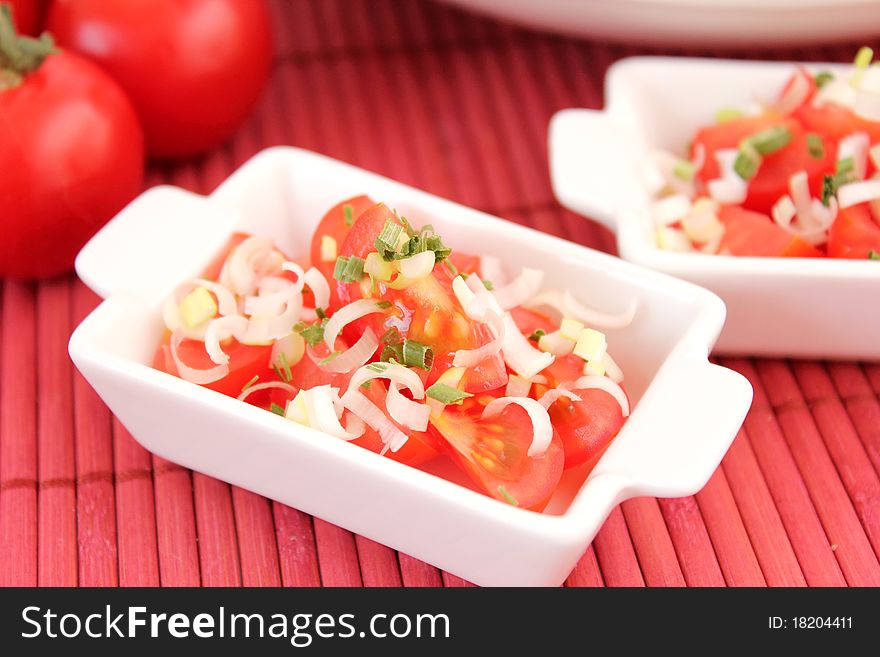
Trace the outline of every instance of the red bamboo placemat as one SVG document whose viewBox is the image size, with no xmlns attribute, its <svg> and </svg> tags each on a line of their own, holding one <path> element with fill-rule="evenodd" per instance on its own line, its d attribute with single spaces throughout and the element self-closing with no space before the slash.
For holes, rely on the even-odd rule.
<svg viewBox="0 0 880 657">
<path fill-rule="evenodd" d="M 194 161 L 151 168 L 147 186 L 165 182 L 207 193 L 248 157 L 268 145 L 291 144 L 321 152 L 507 218 L 609 252 L 614 240 L 605 229 L 561 209 L 553 200 L 547 171 L 546 126 L 553 112 L 566 107 L 601 107 L 604 71 L 621 56 L 658 51 L 562 38 L 518 29 L 429 2 L 402 0 L 273 0 L 278 52 L 270 83 L 253 116 L 228 145 Z M 73 276 L 35 284 L 4 282 L 0 307 L 0 585 L 463 586 L 467 581 L 286 506 L 151 456 L 136 443 L 71 366 L 65 351 L 70 331 L 98 302 Z M 566 582 L 572 586 L 683 586 L 880 585 L 880 364 L 739 359 L 721 360 L 750 378 L 756 400 L 740 434 L 707 486 L 696 496 L 677 500 L 633 499 L 615 509 Z M 856 45 L 773 53 L 772 58 L 847 61 Z"/>
</svg>

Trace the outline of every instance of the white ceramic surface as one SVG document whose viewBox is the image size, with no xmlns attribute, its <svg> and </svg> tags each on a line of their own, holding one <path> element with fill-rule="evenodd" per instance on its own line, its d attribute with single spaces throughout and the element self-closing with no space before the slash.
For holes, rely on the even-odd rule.
<svg viewBox="0 0 880 657">
<path fill-rule="evenodd" d="M 617 234 L 619 252 L 622 258 L 696 283 L 717 293 L 727 304 L 728 318 L 716 348 L 719 353 L 842 359 L 880 360 L 880 269 L 875 262 L 816 258 L 758 258 L 663 252 L 655 246 L 648 213 L 650 199 L 643 174 L 649 154 L 658 148 L 680 153 L 698 126 L 712 123 L 715 111 L 722 107 L 746 107 L 752 98 L 772 99 L 794 68 L 790 63 L 640 57 L 621 60 L 610 68 L 606 80 L 606 110 L 563 110 L 551 119 L 549 135 L 550 165 L 554 192 L 562 205 L 604 223 Z M 841 69 L 839 65 L 813 64 L 810 69 Z"/>
<path fill-rule="evenodd" d="M 739 47 L 773 48 L 794 45 L 875 39 L 880 21 L 880 3 L 875 0 L 445 0 L 452 4 L 524 25 L 574 35 L 632 43 L 670 46 Z"/>
<path fill-rule="evenodd" d="M 751 400 L 751 387 L 741 375 L 707 362 L 707 355 L 725 319 L 723 302 L 707 291 L 541 233 L 526 229 L 319 155 L 292 148 L 274 148 L 255 156 L 208 198 L 170 187 L 156 187 L 137 199 L 92 239 L 75 263 L 79 277 L 106 300 L 76 328 L 69 351 L 77 367 L 139 442 L 158 455 L 298 508 L 483 585 L 555 585 L 562 582 L 615 504 L 636 495 L 683 496 L 700 490 L 719 462 L 741 423 Z M 621 311 L 635 295 L 641 307 L 631 327 L 609 332 L 610 347 L 627 374 L 626 385 L 635 404 L 633 415 L 584 484 L 583 473 L 569 473 L 544 514 L 515 508 L 477 493 L 468 486 L 441 479 L 442 461 L 432 473 L 417 470 L 148 367 L 162 330 L 160 303 L 179 281 L 198 273 L 236 228 L 272 237 L 288 254 L 306 253 L 308 238 L 324 211 L 342 199 L 360 193 L 385 200 L 419 223 L 432 223 L 453 247 L 503 256 L 507 261 L 545 268 L 550 286 L 573 285 L 580 300 L 611 311 Z"/>
</svg>

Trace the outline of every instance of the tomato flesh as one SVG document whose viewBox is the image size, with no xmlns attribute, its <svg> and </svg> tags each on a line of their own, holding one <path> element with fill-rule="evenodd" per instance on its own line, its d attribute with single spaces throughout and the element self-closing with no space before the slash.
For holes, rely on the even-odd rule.
<svg viewBox="0 0 880 657">
<path fill-rule="evenodd" d="M 736 256 L 787 257 L 822 257 L 822 252 L 799 237 L 786 231 L 772 221 L 769 216 L 734 206 L 722 207 L 719 218 L 726 228 L 720 249 Z"/>
<path fill-rule="evenodd" d="M 867 259 L 872 252 L 880 254 L 880 226 L 874 218 L 867 204 L 860 204 L 839 211 L 838 215 L 829 231 L 828 250 L 829 255 L 833 257 L 855 259 Z"/>
</svg>

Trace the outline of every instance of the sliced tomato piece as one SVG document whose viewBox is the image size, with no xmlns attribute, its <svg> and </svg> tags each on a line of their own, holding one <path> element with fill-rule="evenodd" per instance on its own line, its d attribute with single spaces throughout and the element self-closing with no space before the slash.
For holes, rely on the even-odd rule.
<svg viewBox="0 0 880 657">
<path fill-rule="evenodd" d="M 858 116 L 847 107 L 831 103 L 818 106 L 810 104 L 805 105 L 795 112 L 794 116 L 799 120 L 807 131 L 821 134 L 833 143 L 855 132 L 867 132 L 873 144 L 880 139 L 880 122 L 872 121 Z"/>
<path fill-rule="evenodd" d="M 699 144 L 705 148 L 705 163 L 698 175 L 698 184 L 702 193 L 706 192 L 705 182 L 719 177 L 719 169 L 715 154 L 719 149 L 738 148 L 742 140 L 764 130 L 780 126 L 787 128 L 792 134 L 792 140 L 788 145 L 764 157 L 756 175 L 749 181 L 748 194 L 743 206 L 749 209 L 769 214 L 779 198 L 788 193 L 790 176 L 801 171 L 806 171 L 811 189 L 815 196 L 821 192 L 823 175 L 834 169 L 837 147 L 834 141 L 823 138 L 824 149 L 823 158 L 815 158 L 810 154 L 807 142 L 807 132 L 796 120 L 771 113 L 746 117 L 704 128 L 698 132 L 694 140 L 694 149 Z"/>
<path fill-rule="evenodd" d="M 613 397 L 603 390 L 591 389 L 575 389 L 574 391 L 582 400 L 578 401 L 561 396 L 548 410 L 554 427 L 562 440 L 565 456 L 565 469 L 578 466 L 589 462 L 592 467 L 622 427 L 625 421 L 619 404 Z"/>
<path fill-rule="evenodd" d="M 272 347 L 260 345 L 242 345 L 232 338 L 222 344 L 223 351 L 230 357 L 229 372 L 224 378 L 204 386 L 208 388 L 233 397 L 237 397 L 245 385 L 255 376 L 260 376 L 261 381 L 277 379 L 269 365 Z M 209 369 L 215 366 L 206 352 L 204 342 L 186 339 L 181 343 L 178 353 L 179 358 L 188 366 L 197 369 Z M 170 340 L 170 333 L 166 331 L 162 341 L 155 354 L 153 364 L 154 368 L 179 377 L 177 368 L 171 355 Z"/>
<path fill-rule="evenodd" d="M 451 457 L 485 493 L 496 499 L 525 508 L 542 508 L 555 490 L 563 470 L 564 456 L 561 439 L 555 433 L 547 452 L 539 458 L 529 457 L 527 453 L 533 437 L 532 425 L 528 414 L 519 406 L 510 404 L 497 417 L 481 419 L 483 410 L 496 396 L 485 394 L 465 399 L 461 405 L 449 405 L 438 418 L 432 418 L 430 429 L 442 443 Z"/>
<path fill-rule="evenodd" d="M 867 203 L 854 206 L 840 210 L 829 231 L 828 248 L 828 254 L 832 257 L 855 259 L 867 259 L 871 252 L 880 253 L 880 225 L 874 219 Z"/>
<path fill-rule="evenodd" d="M 789 233 L 773 222 L 770 216 L 735 206 L 722 207 L 719 218 L 725 226 L 725 232 L 720 249 L 736 256 L 797 257 L 823 257 L 822 252 L 800 238 Z"/>
</svg>

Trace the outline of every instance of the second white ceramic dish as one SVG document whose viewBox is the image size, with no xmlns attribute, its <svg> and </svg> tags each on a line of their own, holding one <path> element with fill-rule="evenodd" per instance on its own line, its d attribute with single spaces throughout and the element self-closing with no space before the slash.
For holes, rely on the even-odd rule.
<svg viewBox="0 0 880 657">
<path fill-rule="evenodd" d="M 715 348 L 722 353 L 820 358 L 880 360 L 880 267 L 877 262 L 814 258 L 759 258 L 665 252 L 655 245 L 648 210 L 651 200 L 645 183 L 644 166 L 657 148 L 679 153 L 700 125 L 712 124 L 715 111 L 722 107 L 746 107 L 752 99 L 773 99 L 793 70 L 793 63 L 651 57 L 623 59 L 610 68 L 606 80 L 606 109 L 601 111 L 578 109 L 562 111 L 552 118 L 549 134 L 550 163 L 554 192 L 562 205 L 601 222 L 617 233 L 619 251 L 622 258 L 696 283 L 716 292 L 727 304 L 728 320 Z M 808 64 L 810 70 L 841 69 L 840 65 Z"/>
<path fill-rule="evenodd" d="M 724 321 L 724 306 L 716 296 L 695 286 L 629 264 L 618 259 L 489 216 L 322 156 L 291 148 L 275 148 L 256 156 L 207 198 L 170 187 L 155 188 L 143 194 L 93 238 L 77 258 L 77 272 L 105 301 L 75 329 L 69 351 L 77 367 L 137 440 L 160 456 L 293 506 L 483 585 L 556 585 L 563 581 L 614 506 L 623 499 L 640 495 L 681 496 L 699 491 L 717 466 L 743 420 L 751 399 L 751 387 L 741 375 L 709 363 L 706 357 Z M 387 201 L 415 221 L 434 224 L 447 243 L 468 252 L 495 254 L 509 263 L 545 269 L 548 287 L 570 287 L 580 300 L 612 312 L 622 311 L 633 297 L 640 303 L 635 321 L 627 328 L 607 332 L 612 350 L 623 370 L 635 410 L 587 480 L 583 472 L 569 471 L 543 514 L 516 508 L 477 493 L 462 476 L 438 463 L 426 473 L 149 367 L 162 331 L 161 304 L 178 282 L 199 273 L 232 232 L 240 230 L 268 236 L 290 255 L 307 252 L 310 235 L 324 212 L 340 200 L 362 193 Z"/>
<path fill-rule="evenodd" d="M 775 48 L 795 45 L 875 38 L 880 20 L 880 2 L 871 0 L 540 0 L 446 0 L 453 4 L 532 27 L 557 31 L 567 34 L 634 43 L 671 46 L 740 47 Z"/>
</svg>

